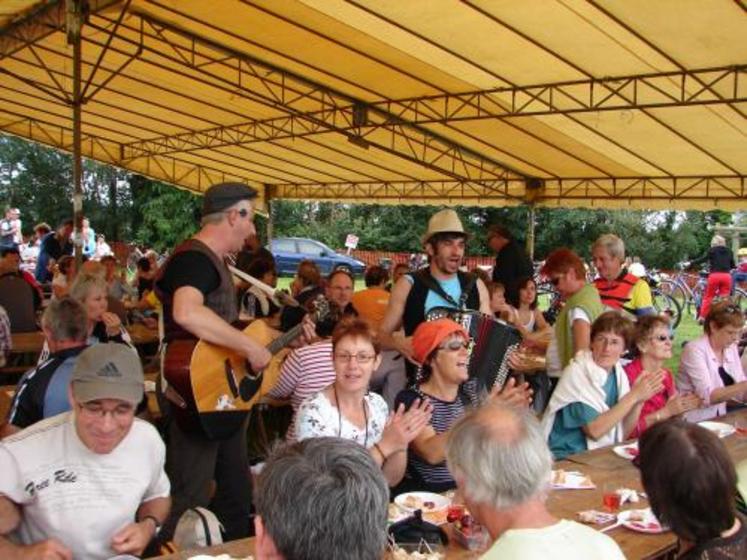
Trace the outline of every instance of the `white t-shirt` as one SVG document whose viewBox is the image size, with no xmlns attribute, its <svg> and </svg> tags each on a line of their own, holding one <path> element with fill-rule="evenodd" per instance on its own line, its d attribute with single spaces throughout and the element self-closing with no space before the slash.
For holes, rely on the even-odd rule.
<svg viewBox="0 0 747 560">
<path fill-rule="evenodd" d="M 548 376 L 558 378 L 560 377 L 563 370 L 558 347 L 558 340 L 553 329 L 553 335 L 546 351 L 546 369 Z M 574 321 L 579 320 L 589 323 L 591 323 L 590 319 L 586 312 L 580 306 L 569 310 L 569 318 L 568 322 L 569 326 L 569 331 L 568 336 L 572 338 L 572 326 Z"/>
<path fill-rule="evenodd" d="M 362 429 L 348 421 L 328 399 L 322 391 L 303 401 L 297 412 L 295 426 L 295 439 L 300 441 L 308 438 L 329 436 L 352 440 L 367 447 L 371 447 L 381 439 L 388 414 L 387 404 L 381 396 L 375 393 L 369 393 L 363 398 L 367 405 L 368 424 L 366 429 Z"/>
<path fill-rule="evenodd" d="M 136 418 L 128 434 L 110 454 L 95 454 L 81 442 L 76 432 L 72 413 L 68 412 L 43 420 L 0 442 L 0 492 L 22 508 L 22 522 L 18 531 L 21 543 L 30 544 L 54 537 L 71 549 L 75 559 L 102 560 L 117 555 L 110 547 L 111 536 L 134 520 L 139 504 L 170 495 L 170 483 L 164 471 L 165 447 L 156 430 L 151 424 Z"/>
<path fill-rule="evenodd" d="M 625 560 L 625 557 L 616 543 L 610 537 L 582 524 L 567 520 L 562 520 L 549 527 L 538 529 L 511 529 L 502 534 L 489 550 L 481 558 L 485 560 L 552 560 Z"/>
</svg>

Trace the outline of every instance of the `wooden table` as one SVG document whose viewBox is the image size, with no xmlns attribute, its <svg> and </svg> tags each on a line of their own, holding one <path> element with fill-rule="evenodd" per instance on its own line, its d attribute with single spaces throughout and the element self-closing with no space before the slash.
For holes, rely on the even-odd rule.
<svg viewBox="0 0 747 560">
<path fill-rule="evenodd" d="M 15 385 L 2 385 L 0 388 L 0 424 L 2 424 L 6 419 L 15 390 Z"/>
<path fill-rule="evenodd" d="M 33 331 L 35 332 L 16 333 L 12 333 L 11 337 L 12 341 L 12 345 L 11 354 L 18 354 L 33 353 L 38 354 L 41 352 L 45 339 L 42 331 Z"/>
<path fill-rule="evenodd" d="M 638 469 L 631 462 L 614 455 L 611 446 L 572 456 L 556 463 L 555 468 L 580 472 L 591 477 L 596 486 L 594 490 L 557 490 L 550 492 L 547 502 L 549 511 L 558 518 L 576 519 L 579 511 L 591 509 L 601 509 L 604 484 L 613 484 L 617 487 L 627 487 L 642 490 Z M 617 542 L 628 560 L 650 560 L 669 557 L 676 548 L 676 536 L 671 532 L 655 535 L 637 533 L 618 526 L 607 533 Z M 163 560 L 183 560 L 200 553 L 214 555 L 225 553 L 237 558 L 244 558 L 254 552 L 254 538 L 247 538 L 196 551 L 187 551 L 162 557 Z M 735 464 L 747 459 L 747 436 L 733 434 L 723 440 Z M 480 553 L 470 552 L 460 547 L 452 538 L 445 556 L 450 560 L 462 560 L 480 557 Z M 734 425 L 737 419 L 747 421 L 747 409 L 713 420 Z M 621 509 L 638 509 L 650 506 L 645 499 L 636 504 L 627 504 Z"/>
<path fill-rule="evenodd" d="M 159 334 L 157 329 L 150 328 L 141 323 L 134 323 L 126 327 L 134 345 L 137 346 L 148 344 L 159 343 Z"/>
</svg>

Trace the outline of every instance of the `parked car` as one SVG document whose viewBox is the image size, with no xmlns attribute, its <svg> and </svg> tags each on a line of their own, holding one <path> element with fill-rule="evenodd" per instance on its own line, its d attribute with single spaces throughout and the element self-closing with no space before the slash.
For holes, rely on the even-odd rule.
<svg viewBox="0 0 747 560">
<path fill-rule="evenodd" d="M 363 275 L 365 268 L 365 264 L 357 259 L 336 252 L 321 242 L 306 238 L 277 238 L 271 240 L 268 249 L 273 253 L 279 275 L 294 275 L 299 263 L 306 258 L 316 263 L 322 273 L 326 274 L 338 269 L 344 269 L 355 275 Z"/>
</svg>

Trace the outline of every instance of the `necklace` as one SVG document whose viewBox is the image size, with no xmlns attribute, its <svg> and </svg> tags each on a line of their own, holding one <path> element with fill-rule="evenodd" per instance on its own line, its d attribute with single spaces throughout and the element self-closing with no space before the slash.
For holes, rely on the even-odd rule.
<svg viewBox="0 0 747 560">
<path fill-rule="evenodd" d="M 338 411 L 338 437 L 341 437 L 342 425 L 342 418 L 340 402 L 338 396 L 337 391 L 336 384 L 333 384 L 333 390 L 335 401 Z M 368 434 L 368 414 L 366 405 L 364 397 L 362 404 L 363 410 L 365 429 L 364 444 L 364 448 L 367 448 Z"/>
</svg>

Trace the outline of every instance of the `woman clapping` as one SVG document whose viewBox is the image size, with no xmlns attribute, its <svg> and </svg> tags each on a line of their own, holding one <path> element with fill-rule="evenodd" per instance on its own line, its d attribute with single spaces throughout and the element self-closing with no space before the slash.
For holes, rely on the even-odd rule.
<svg viewBox="0 0 747 560">
<path fill-rule="evenodd" d="M 670 332 L 668 319 L 664 316 L 649 315 L 638 318 L 633 336 L 632 347 L 637 357 L 624 368 L 630 384 L 634 385 L 639 376 L 646 372 L 660 372 L 664 389 L 647 400 L 643 405 L 636 427 L 629 436 L 636 438 L 646 429 L 656 423 L 698 408 L 701 404 L 701 400 L 697 395 L 690 393 L 677 393 L 671 372 L 664 368 L 665 361 L 672 357 L 673 337 Z"/>
<path fill-rule="evenodd" d="M 313 437 L 331 436 L 354 440 L 368 449 L 383 471 L 391 487 L 403 478 L 407 461 L 407 449 L 410 442 L 427 426 L 431 416 L 431 406 L 426 400 L 420 400 L 406 412 L 402 404 L 390 415 L 385 401 L 379 394 L 369 392 L 369 383 L 373 372 L 381 362 L 380 349 L 370 325 L 357 317 L 341 320 L 332 334 L 332 355 L 336 377 L 334 383 L 325 389 L 307 399 L 300 405 L 295 422 L 295 439 L 301 440 Z"/>
</svg>

